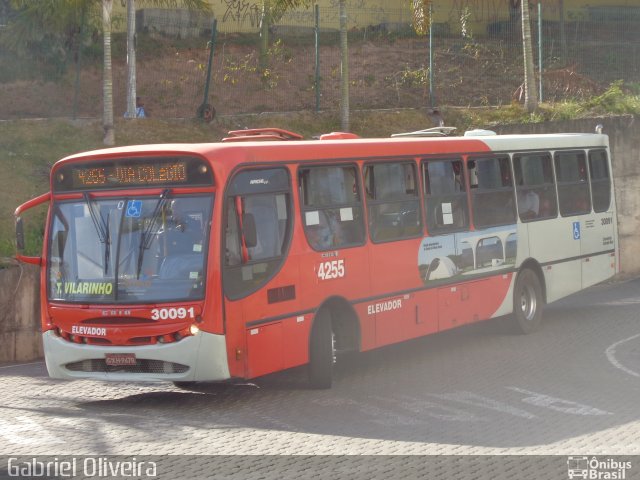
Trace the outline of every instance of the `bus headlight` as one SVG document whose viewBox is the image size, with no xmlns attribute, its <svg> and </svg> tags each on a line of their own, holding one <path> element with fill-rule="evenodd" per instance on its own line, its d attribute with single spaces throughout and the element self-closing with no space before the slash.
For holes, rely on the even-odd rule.
<svg viewBox="0 0 640 480">
<path fill-rule="evenodd" d="M 200 330 L 198 326 L 194 324 L 191 324 L 189 332 L 190 330 L 191 335 L 196 335 Z"/>
</svg>

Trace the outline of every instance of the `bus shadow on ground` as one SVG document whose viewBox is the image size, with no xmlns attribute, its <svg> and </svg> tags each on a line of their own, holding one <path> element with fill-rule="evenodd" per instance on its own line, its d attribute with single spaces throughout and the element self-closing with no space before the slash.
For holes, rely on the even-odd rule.
<svg viewBox="0 0 640 480">
<path fill-rule="evenodd" d="M 508 332 L 509 318 L 501 318 L 347 357 L 336 365 L 334 386 L 326 391 L 308 388 L 305 366 L 246 382 L 224 383 L 197 383 L 184 390 L 167 384 L 107 385 L 101 399 L 75 400 L 74 404 L 82 413 L 103 417 L 106 422 L 117 422 L 123 412 L 132 413 L 138 410 L 142 430 L 153 425 L 146 417 L 161 418 L 176 425 L 206 430 L 233 429 L 264 429 L 294 434 L 307 433 L 359 439 L 504 448 L 572 445 L 572 438 L 602 434 L 601 446 L 613 444 L 616 431 L 639 420 L 634 400 L 638 382 L 611 367 L 603 353 L 606 347 L 619 339 L 637 334 L 637 281 L 626 285 L 600 287 L 549 307 L 542 330 L 531 335 L 514 335 Z"/>
</svg>

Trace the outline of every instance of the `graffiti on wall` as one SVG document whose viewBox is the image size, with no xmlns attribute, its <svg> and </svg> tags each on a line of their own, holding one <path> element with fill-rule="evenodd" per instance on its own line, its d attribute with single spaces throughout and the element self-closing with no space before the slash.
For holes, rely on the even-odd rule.
<svg viewBox="0 0 640 480">
<path fill-rule="evenodd" d="M 516 21 L 520 15 L 520 0 L 449 0 L 433 2 L 433 19 L 435 23 L 451 25 L 454 31 L 464 15 L 472 23 L 474 28 L 483 30 L 493 22 Z M 387 2 L 380 0 L 347 0 L 348 28 L 361 28 L 373 25 L 410 23 L 412 16 L 408 2 Z M 242 30 L 259 28 L 263 2 L 259 0 L 216 0 L 213 4 L 216 15 L 228 29 Z M 288 10 L 278 23 L 286 25 L 314 26 L 314 8 L 300 8 Z M 319 0 L 322 28 L 339 28 L 339 0 Z M 556 0 L 529 0 L 532 18 L 537 17 L 537 4 L 541 4 L 544 18 L 554 20 L 560 16 L 560 2 Z M 585 3 L 579 0 L 565 2 L 564 13 L 566 21 L 584 20 L 588 14 Z M 616 0 L 622 4 L 627 0 Z M 606 4 L 608 0 L 601 0 Z"/>
<path fill-rule="evenodd" d="M 382 24 L 391 21 L 398 22 L 410 18 L 408 9 L 404 7 L 389 8 L 383 4 L 377 5 L 373 2 L 365 0 L 355 0 L 347 2 L 348 12 L 348 28 Z M 222 19 L 222 24 L 232 27 L 259 28 L 262 11 L 262 3 L 258 0 L 219 0 L 219 8 L 213 8 L 219 13 L 218 17 Z M 313 8 L 302 8 L 288 10 L 278 23 L 293 25 L 303 25 L 314 26 L 315 16 Z M 339 0 L 330 0 L 327 2 L 323 2 L 321 10 L 321 22 L 324 28 L 338 28 L 339 22 Z"/>
<path fill-rule="evenodd" d="M 257 3 L 244 0 L 220 0 L 225 10 L 222 19 L 222 23 L 233 23 L 239 25 L 248 23 L 253 27 L 258 27 L 260 22 L 262 7 Z"/>
</svg>

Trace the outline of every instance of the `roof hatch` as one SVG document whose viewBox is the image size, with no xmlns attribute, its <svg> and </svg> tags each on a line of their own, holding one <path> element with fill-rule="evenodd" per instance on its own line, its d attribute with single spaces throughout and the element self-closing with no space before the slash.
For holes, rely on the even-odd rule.
<svg viewBox="0 0 640 480">
<path fill-rule="evenodd" d="M 295 140 L 301 140 L 304 138 L 299 134 L 282 129 L 276 128 L 258 128 L 254 129 L 247 129 L 228 131 L 229 136 L 222 139 L 223 142 L 259 141 L 265 141 L 280 140 L 284 141 Z"/>
</svg>

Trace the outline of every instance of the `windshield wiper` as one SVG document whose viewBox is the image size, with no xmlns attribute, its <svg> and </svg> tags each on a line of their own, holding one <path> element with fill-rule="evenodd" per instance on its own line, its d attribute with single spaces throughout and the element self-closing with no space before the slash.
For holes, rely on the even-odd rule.
<svg viewBox="0 0 640 480">
<path fill-rule="evenodd" d="M 152 214 L 148 224 L 141 234 L 138 253 L 136 276 L 139 280 L 144 256 L 144 251 L 150 248 L 155 233 L 154 231 L 158 222 L 160 215 L 163 210 L 165 205 L 168 200 L 171 189 L 165 189 L 160 196 Z"/>
<path fill-rule="evenodd" d="M 91 199 L 88 193 L 84 192 L 83 196 L 86 204 L 87 205 L 100 242 L 105 245 L 104 258 L 104 275 L 108 274 L 108 269 L 110 258 L 110 247 L 111 243 L 110 236 L 110 227 L 109 223 L 110 213 L 107 214 L 107 219 L 105 220 L 100 211 L 99 215 L 95 212 L 94 203 Z"/>
</svg>

